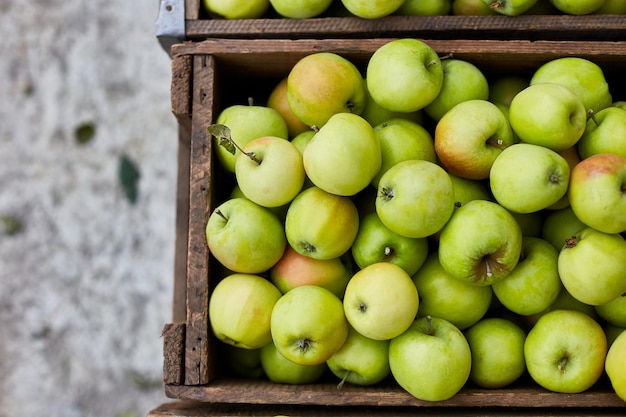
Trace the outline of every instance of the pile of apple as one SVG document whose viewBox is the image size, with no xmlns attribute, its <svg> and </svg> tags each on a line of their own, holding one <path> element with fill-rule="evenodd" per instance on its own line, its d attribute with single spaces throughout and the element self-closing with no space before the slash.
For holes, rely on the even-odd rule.
<svg viewBox="0 0 626 417">
<path fill-rule="evenodd" d="M 487 79 L 483 71 L 468 61 L 438 55 L 426 42 L 410 38 L 391 40 L 372 53 L 363 74 L 350 60 L 331 52 L 313 53 L 299 60 L 274 88 L 265 105 L 232 105 L 222 110 L 214 125 L 208 127 L 220 167 L 236 181 L 232 193 L 211 212 L 206 227 L 207 244 L 213 257 L 223 268 L 212 273 L 218 282 L 211 294 L 208 313 L 213 334 L 222 342 L 226 362 L 240 374 L 266 377 L 277 383 L 313 383 L 330 370 L 341 384 L 373 385 L 391 376 L 403 388 L 420 400 L 439 401 L 453 397 L 469 380 L 484 388 L 501 388 L 513 383 L 526 373 L 546 390 L 568 393 L 584 392 L 606 374 L 620 398 L 626 399 L 626 180 L 626 110 L 621 101 L 614 101 L 602 68 L 583 57 L 562 57 L 542 64 L 528 79 L 512 74 Z"/>
<path fill-rule="evenodd" d="M 599 14 L 626 14 L 626 3 L 622 0 L 453 0 L 390 0 L 382 1 L 360 0 L 203 0 L 203 7 L 211 17 L 226 19 L 252 19 L 265 17 L 271 12 L 282 18 L 297 19 L 312 18 L 320 16 L 357 17 L 367 19 L 376 19 L 391 15 L 406 16 L 442 16 L 446 15 L 477 16 L 504 15 L 508 16 L 529 15 L 548 15 L 561 14 L 576 15 Z"/>
</svg>

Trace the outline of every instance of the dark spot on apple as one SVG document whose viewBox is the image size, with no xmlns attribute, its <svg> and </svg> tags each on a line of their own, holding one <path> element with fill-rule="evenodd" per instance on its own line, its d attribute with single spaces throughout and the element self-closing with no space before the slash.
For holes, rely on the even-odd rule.
<svg viewBox="0 0 626 417">
<path fill-rule="evenodd" d="M 379 198 L 380 198 L 386 201 L 390 201 L 394 196 L 394 190 L 386 187 L 382 187 L 379 193 Z"/>
<path fill-rule="evenodd" d="M 485 142 L 487 146 L 494 147 L 502 150 L 506 148 L 507 146 L 502 139 L 494 135 L 494 136 L 489 137 Z"/>
<path fill-rule="evenodd" d="M 553 184 L 558 184 L 560 179 L 559 175 L 555 173 L 552 173 L 549 177 L 549 182 Z"/>
<path fill-rule="evenodd" d="M 350 113 L 355 113 L 357 109 L 356 105 L 353 102 L 349 101 L 346 104 L 346 106 Z"/>
<path fill-rule="evenodd" d="M 395 251 L 392 247 L 388 246 L 385 246 L 383 252 L 384 258 L 382 259 L 387 260 L 394 257 L 395 255 Z"/>
<path fill-rule="evenodd" d="M 367 305 L 363 302 L 361 302 L 358 307 L 359 312 L 364 313 L 367 311 Z"/>
<path fill-rule="evenodd" d="M 304 337 L 296 340 L 296 347 L 302 352 L 306 352 L 311 346 L 312 342 L 313 341 L 308 338 Z"/>
<path fill-rule="evenodd" d="M 571 237 L 565 240 L 565 248 L 569 249 L 573 248 L 578 244 L 579 238 L 580 237 L 575 236 L 571 236 Z"/>
<path fill-rule="evenodd" d="M 303 244 L 303 249 L 308 253 L 315 253 L 316 251 L 316 247 L 310 243 L 308 242 L 307 242 Z"/>
<path fill-rule="evenodd" d="M 454 204 L 454 205 L 456 208 L 460 208 L 462 206 L 462 202 L 458 201 L 457 200 Z"/>
</svg>

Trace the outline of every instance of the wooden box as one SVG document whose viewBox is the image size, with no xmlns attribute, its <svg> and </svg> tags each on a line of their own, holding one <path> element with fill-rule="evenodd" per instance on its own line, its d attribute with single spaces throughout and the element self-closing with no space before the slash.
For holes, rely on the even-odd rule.
<svg viewBox="0 0 626 417">
<path fill-rule="evenodd" d="M 336 380 L 301 386 L 275 384 L 265 380 L 250 380 L 233 377 L 222 369 L 218 343 L 209 330 L 208 301 L 213 285 L 211 259 L 205 239 L 205 226 L 211 210 L 226 192 L 224 179 L 213 156 L 211 139 L 206 132 L 224 106 L 245 102 L 250 95 L 262 99 L 302 56 L 315 52 L 328 51 L 335 52 L 349 59 L 362 69 L 373 52 L 390 39 L 384 37 L 357 40 L 341 39 L 311 40 L 240 40 L 212 39 L 201 42 L 178 44 L 172 48 L 172 109 L 180 125 L 177 242 L 173 321 L 164 327 L 164 388 L 167 396 L 178 400 L 198 402 L 209 416 L 211 409 L 271 410 L 278 414 L 280 409 L 306 408 L 308 415 L 314 415 L 321 407 L 326 415 L 349 415 L 360 409 L 362 414 L 399 415 L 426 412 L 434 414 L 494 415 L 503 413 L 536 414 L 626 415 L 626 403 L 616 396 L 605 377 L 588 391 L 575 395 L 552 393 L 525 378 L 507 388 L 491 390 L 477 388 L 469 383 L 450 400 L 433 403 L 418 400 L 390 381 L 369 387 L 345 386 L 339 391 Z M 453 40 L 423 39 L 442 56 L 451 53 L 457 58 L 471 61 L 489 75 L 508 74 L 530 75 L 540 64 L 557 57 L 576 56 L 590 59 L 603 68 L 615 100 L 626 98 L 626 84 L 622 76 L 626 68 L 626 42 L 494 40 Z"/>
</svg>

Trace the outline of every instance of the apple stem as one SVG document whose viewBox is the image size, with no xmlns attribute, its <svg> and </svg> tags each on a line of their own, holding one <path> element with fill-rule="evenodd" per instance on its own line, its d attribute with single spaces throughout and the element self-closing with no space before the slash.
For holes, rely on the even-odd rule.
<svg viewBox="0 0 626 417">
<path fill-rule="evenodd" d="M 566 355 L 565 357 L 561 358 L 558 364 L 558 368 L 561 373 L 564 373 L 569 359 Z"/>
<path fill-rule="evenodd" d="M 595 126 L 599 126 L 599 123 L 596 117 L 595 118 L 595 113 L 592 108 L 587 111 L 587 116 L 597 125 Z"/>
<path fill-rule="evenodd" d="M 425 318 L 426 322 L 426 334 L 431 335 L 432 335 L 432 317 L 429 315 L 428 314 Z"/>
<path fill-rule="evenodd" d="M 452 59 L 454 54 L 452 53 L 454 52 L 451 52 L 447 54 L 441 57 L 440 56 L 440 60 Z"/>
<path fill-rule="evenodd" d="M 253 97 L 248 97 L 248 104 L 249 106 L 253 106 L 254 104 L 254 102 Z"/>
<path fill-rule="evenodd" d="M 491 268 L 488 257 L 487 259 L 486 257 L 485 261 L 486 271 L 487 277 L 492 277 L 493 274 Z"/>
<path fill-rule="evenodd" d="M 566 248 L 570 249 L 575 247 L 577 244 L 579 240 L 580 239 L 576 236 L 571 236 L 571 237 L 566 239 L 565 242 L 565 248 Z"/>
<path fill-rule="evenodd" d="M 491 3 L 490 8 L 494 10 L 498 10 L 501 6 L 502 8 L 503 0 L 498 0 Z"/>
<path fill-rule="evenodd" d="M 380 192 L 380 197 L 386 201 L 393 199 L 394 195 L 393 190 L 389 189 L 390 188 L 383 187 Z"/>
<path fill-rule="evenodd" d="M 344 375 L 340 382 L 337 385 L 337 389 L 340 390 L 344 387 L 343 386 L 347 380 L 347 379 L 351 373 L 351 372 L 349 369 Z"/>
<path fill-rule="evenodd" d="M 214 212 L 221 217 L 226 221 L 228 221 L 228 219 L 219 209 Z"/>
</svg>

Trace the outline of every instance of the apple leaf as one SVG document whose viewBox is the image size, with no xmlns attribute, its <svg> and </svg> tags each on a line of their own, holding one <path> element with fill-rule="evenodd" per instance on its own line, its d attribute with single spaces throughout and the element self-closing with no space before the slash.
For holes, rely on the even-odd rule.
<svg viewBox="0 0 626 417">
<path fill-rule="evenodd" d="M 236 147 L 231 137 L 231 133 L 230 129 L 226 126 L 222 124 L 212 124 L 207 129 L 209 134 L 219 139 L 219 145 L 224 147 L 227 151 L 233 155 L 235 155 L 236 151 Z"/>
</svg>

